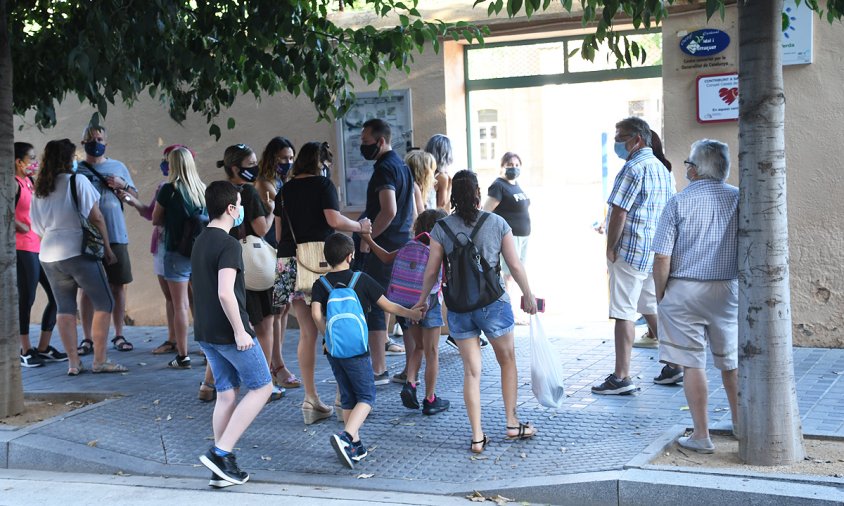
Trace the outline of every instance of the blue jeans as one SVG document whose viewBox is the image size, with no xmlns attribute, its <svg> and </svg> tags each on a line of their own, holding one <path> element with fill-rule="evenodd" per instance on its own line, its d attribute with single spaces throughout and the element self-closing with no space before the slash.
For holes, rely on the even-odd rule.
<svg viewBox="0 0 844 506">
<path fill-rule="evenodd" d="M 199 344 L 206 356 L 214 378 L 216 391 L 221 392 L 238 388 L 243 384 L 248 390 L 254 390 L 263 387 L 272 382 L 272 377 L 261 347 L 257 340 L 253 338 L 254 346 L 248 350 L 242 351 L 237 350 L 236 344 L 216 344 L 199 341 Z"/>
<path fill-rule="evenodd" d="M 509 299 L 506 293 L 496 301 L 486 306 L 467 313 L 457 313 L 449 310 L 447 317 L 451 337 L 457 340 L 479 337 L 481 331 L 491 340 L 513 331 L 514 327 L 514 318 Z"/>
<path fill-rule="evenodd" d="M 365 403 L 374 406 L 376 391 L 374 383 L 374 375 L 369 354 L 348 358 L 335 358 L 329 355 L 327 356 L 339 389 L 341 402 L 341 407 L 345 410 L 353 409 L 357 403 Z"/>
</svg>

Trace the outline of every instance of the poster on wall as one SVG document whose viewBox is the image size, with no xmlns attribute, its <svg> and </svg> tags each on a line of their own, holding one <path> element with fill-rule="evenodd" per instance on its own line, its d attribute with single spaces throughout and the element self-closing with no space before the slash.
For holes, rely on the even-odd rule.
<svg viewBox="0 0 844 506">
<path fill-rule="evenodd" d="M 411 94 L 409 89 L 402 90 L 392 90 L 380 95 L 376 92 L 357 92 L 355 105 L 336 123 L 338 140 L 340 140 L 342 194 L 341 198 L 346 210 L 363 210 L 366 202 L 366 191 L 369 180 L 373 172 L 373 161 L 365 160 L 360 152 L 360 137 L 363 125 L 368 119 L 379 118 L 389 122 L 392 136 L 391 143 L 393 148 L 403 159 L 408 147 L 412 145 L 412 121 Z"/>
<path fill-rule="evenodd" d="M 783 10 L 783 18 L 788 20 L 788 26 L 783 30 L 782 47 L 782 65 L 810 64 L 813 60 L 813 24 L 814 12 L 807 6 L 805 1 L 801 1 L 798 7 L 794 0 L 785 0 Z"/>
<path fill-rule="evenodd" d="M 697 77 L 697 121 L 701 123 L 709 123 L 731 121 L 737 120 L 739 116 L 738 85 L 738 73 L 727 73 L 723 74 L 703 75 Z"/>
</svg>

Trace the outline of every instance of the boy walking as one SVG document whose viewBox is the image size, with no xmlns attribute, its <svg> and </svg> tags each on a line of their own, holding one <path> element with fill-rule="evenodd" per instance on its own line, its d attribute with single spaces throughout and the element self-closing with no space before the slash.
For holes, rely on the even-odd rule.
<svg viewBox="0 0 844 506">
<path fill-rule="evenodd" d="M 331 267 L 330 272 L 315 282 L 312 291 L 312 316 L 320 332 L 325 335 L 329 362 L 338 385 L 345 424 L 344 431 L 331 436 L 331 443 L 341 462 L 351 468 L 368 454 L 360 439 L 359 432 L 375 401 L 375 387 L 373 371 L 368 347 L 366 315 L 374 305 L 385 311 L 416 321 L 422 320 L 423 312 L 421 307 L 408 309 L 391 302 L 384 295 L 384 288 L 367 274 L 351 271 L 349 267 L 354 255 L 354 245 L 352 239 L 340 233 L 334 233 L 326 239 L 324 249 L 325 258 Z M 329 305 L 342 304 L 347 312 L 332 320 L 330 328 L 326 329 L 326 311 L 334 311 Z M 349 293 L 341 293 L 342 297 L 332 297 L 332 293 L 340 291 L 347 292 L 352 289 L 356 300 L 349 306 Z M 356 321 L 351 327 L 342 328 L 338 322 L 345 318 Z"/>
<path fill-rule="evenodd" d="M 206 229 L 196 238 L 191 259 L 195 304 L 195 337 L 206 356 L 215 380 L 217 398 L 212 419 L 215 443 L 199 460 L 212 471 L 211 486 L 218 488 L 248 482 L 249 474 L 240 470 L 232 451 L 239 439 L 266 403 L 272 391 L 272 379 L 263 353 L 250 326 L 246 310 L 242 252 L 239 242 L 228 234 L 230 229 L 244 221 L 240 194 L 234 185 L 225 181 L 216 181 L 207 187 L 205 197 L 210 221 Z M 240 401 L 236 402 L 237 392 L 241 384 L 249 390 Z"/>
</svg>

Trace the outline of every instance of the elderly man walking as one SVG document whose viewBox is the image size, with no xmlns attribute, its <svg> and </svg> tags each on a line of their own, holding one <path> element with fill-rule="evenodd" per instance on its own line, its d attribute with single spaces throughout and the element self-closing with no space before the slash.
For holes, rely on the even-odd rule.
<svg viewBox="0 0 844 506">
<path fill-rule="evenodd" d="M 645 121 L 632 116 L 616 124 L 615 153 L 626 162 L 616 178 L 608 202 L 610 206 L 606 253 L 608 264 L 610 291 L 609 317 L 615 320 L 615 369 L 601 384 L 592 387 L 592 393 L 604 395 L 617 395 L 630 394 L 639 388 L 628 379 L 637 312 L 645 316 L 651 328 L 656 328 L 657 307 L 652 273 L 653 255 L 651 244 L 658 220 L 668 199 L 674 194 L 674 182 L 668 170 L 654 155 L 651 146 L 651 129 Z M 654 382 L 665 384 L 680 381 L 682 375 L 667 378 L 657 377 Z"/>
<path fill-rule="evenodd" d="M 709 436 L 707 412 L 708 389 L 705 371 L 707 342 L 712 353 L 714 365 L 720 370 L 735 428 L 737 399 L 737 317 L 738 307 L 737 224 L 738 188 L 725 183 L 730 167 L 729 148 L 719 141 L 704 139 L 693 144 L 689 158 L 685 163 L 689 186 L 669 201 L 660 219 L 654 241 L 654 278 L 659 310 L 660 362 L 679 364 L 684 370 L 684 389 L 695 429 L 690 437 L 681 437 L 678 442 L 680 446 L 702 453 L 712 453 L 715 448 Z"/>
</svg>

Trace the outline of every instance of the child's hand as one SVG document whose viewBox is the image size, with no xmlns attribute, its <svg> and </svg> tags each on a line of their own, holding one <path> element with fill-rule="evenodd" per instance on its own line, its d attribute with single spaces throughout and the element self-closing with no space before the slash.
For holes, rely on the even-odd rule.
<svg viewBox="0 0 844 506">
<path fill-rule="evenodd" d="M 409 310 L 411 314 L 409 315 L 409 319 L 414 322 L 418 322 L 422 320 L 424 316 L 425 312 L 424 307 L 416 306 Z"/>
<path fill-rule="evenodd" d="M 252 336 L 245 331 L 236 334 L 235 339 L 238 352 L 239 351 L 245 351 L 253 347 L 254 343 Z"/>
</svg>

